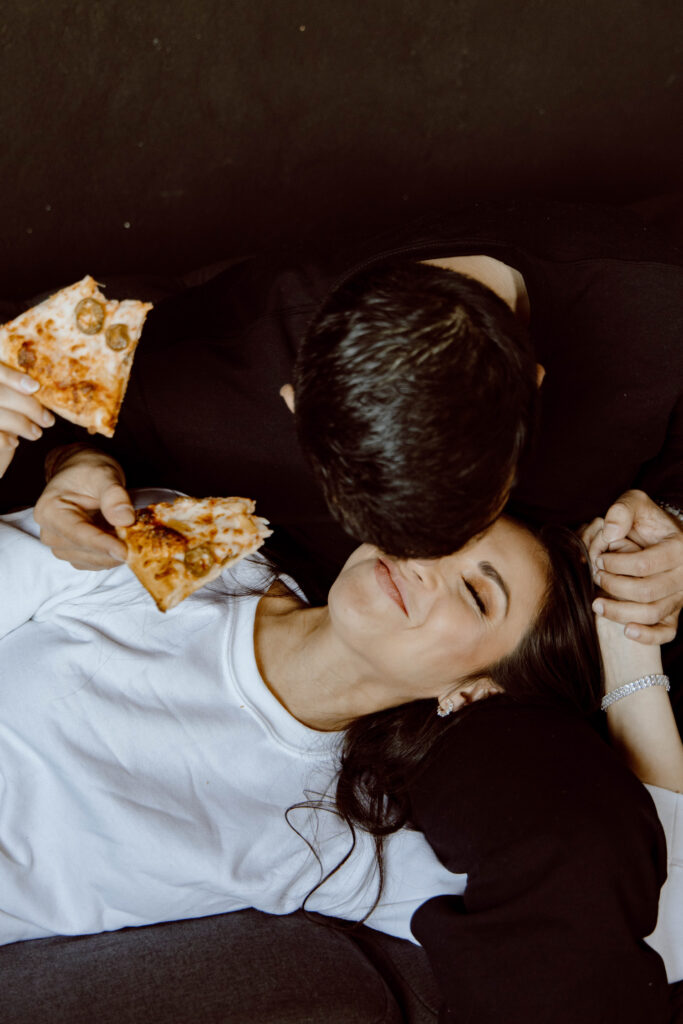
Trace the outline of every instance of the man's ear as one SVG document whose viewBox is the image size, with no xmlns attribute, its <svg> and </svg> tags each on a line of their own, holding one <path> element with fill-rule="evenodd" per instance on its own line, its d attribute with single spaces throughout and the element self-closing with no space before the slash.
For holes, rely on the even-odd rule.
<svg viewBox="0 0 683 1024">
<path fill-rule="evenodd" d="M 536 379 L 537 387 L 540 388 L 546 373 L 545 369 L 542 365 L 537 363 L 536 366 Z"/>
<path fill-rule="evenodd" d="M 293 386 L 290 384 L 286 384 L 280 389 L 279 393 L 285 402 L 290 412 L 294 413 L 295 409 L 294 394 Z"/>
<path fill-rule="evenodd" d="M 501 688 L 488 677 L 484 677 L 455 688 L 439 697 L 438 702 L 444 713 L 460 709 L 464 706 L 501 692 Z"/>
</svg>

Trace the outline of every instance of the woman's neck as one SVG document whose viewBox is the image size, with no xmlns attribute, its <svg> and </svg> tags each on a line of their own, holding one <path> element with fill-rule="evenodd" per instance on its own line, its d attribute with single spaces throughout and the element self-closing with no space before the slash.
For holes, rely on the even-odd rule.
<svg viewBox="0 0 683 1024">
<path fill-rule="evenodd" d="M 308 727 L 322 731 L 335 731 L 345 728 L 353 719 L 394 703 L 387 699 L 383 689 L 359 659 L 339 643 L 331 626 L 327 607 L 310 607 L 277 582 L 258 604 L 254 628 L 254 650 L 259 671 L 266 685 L 291 715 Z"/>
</svg>

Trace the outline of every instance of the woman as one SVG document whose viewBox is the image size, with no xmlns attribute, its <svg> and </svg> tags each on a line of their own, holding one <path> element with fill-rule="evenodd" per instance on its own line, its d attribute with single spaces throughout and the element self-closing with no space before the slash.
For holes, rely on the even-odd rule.
<svg viewBox="0 0 683 1024">
<path fill-rule="evenodd" d="M 349 830 L 333 809 L 341 745 L 346 741 L 339 805 L 349 821 L 355 818 L 353 798 L 365 802 L 367 773 L 358 771 L 357 753 L 386 718 L 418 762 L 449 720 L 438 717 L 504 688 L 592 709 L 598 693 L 597 655 L 589 608 L 590 581 L 575 544 L 567 536 L 542 542 L 523 527 L 505 518 L 461 552 L 439 560 L 398 562 L 365 545 L 353 553 L 332 588 L 326 608 L 310 607 L 288 577 L 275 579 L 263 560 L 240 564 L 230 582 L 212 584 L 162 616 L 125 565 L 105 572 L 81 572 L 59 561 L 39 542 L 31 512 L 10 514 L 0 525 L 0 563 L 3 575 L 0 653 L 5 677 L 0 695 L 2 762 L 5 784 L 0 801 L 0 938 L 5 942 L 55 933 L 86 933 L 253 906 L 278 913 L 306 907 L 355 920 L 369 914 L 377 898 L 374 843 L 366 832 L 356 834 L 354 851 L 336 872 L 353 844 Z M 444 869 L 417 832 L 401 831 L 386 844 L 387 884 L 369 923 L 407 938 L 412 910 L 435 892 L 461 892 L 465 879 Z M 387 750 L 386 768 L 397 779 L 404 759 Z M 392 827 L 406 816 L 391 792 Z M 238 601 L 225 598 L 237 588 L 252 592 Z M 579 679 L 583 688 L 574 692 L 565 680 Z M 409 701 L 405 721 L 394 708 Z M 341 732 L 358 719 L 365 727 Z"/>
</svg>

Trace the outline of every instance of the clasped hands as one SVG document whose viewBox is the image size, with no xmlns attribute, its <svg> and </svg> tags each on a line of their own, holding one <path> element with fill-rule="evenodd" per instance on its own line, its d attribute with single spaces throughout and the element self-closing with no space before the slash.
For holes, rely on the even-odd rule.
<svg viewBox="0 0 683 1024">
<path fill-rule="evenodd" d="M 595 581 L 602 591 L 592 606 L 597 614 L 624 625 L 625 635 L 644 644 L 661 645 L 675 638 L 680 609 L 683 605 L 683 530 L 674 517 L 662 509 L 641 490 L 628 490 L 610 507 L 604 517 L 598 518 L 583 529 L 582 536 L 588 550 Z"/>
</svg>

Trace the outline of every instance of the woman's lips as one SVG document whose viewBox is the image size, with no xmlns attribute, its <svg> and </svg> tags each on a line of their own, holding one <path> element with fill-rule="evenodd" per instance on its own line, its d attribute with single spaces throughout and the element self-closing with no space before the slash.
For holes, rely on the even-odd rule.
<svg viewBox="0 0 683 1024">
<path fill-rule="evenodd" d="M 380 559 L 378 559 L 375 565 L 375 574 L 380 587 L 399 607 L 406 616 L 408 615 L 401 593 L 393 579 L 390 569 L 387 564 Z"/>
</svg>

